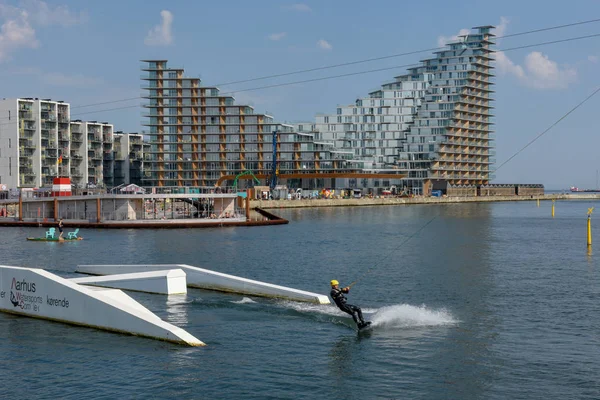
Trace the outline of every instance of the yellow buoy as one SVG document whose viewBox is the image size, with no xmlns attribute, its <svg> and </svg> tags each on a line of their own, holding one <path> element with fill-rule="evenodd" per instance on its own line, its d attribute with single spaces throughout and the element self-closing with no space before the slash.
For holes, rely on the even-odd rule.
<svg viewBox="0 0 600 400">
<path fill-rule="evenodd" d="M 555 200 L 552 200 L 552 208 L 551 212 L 553 219 L 555 215 Z"/>
<path fill-rule="evenodd" d="M 590 208 L 589 207 L 587 214 L 588 215 L 587 222 L 587 246 L 591 246 L 592 245 L 592 241 L 591 222 L 591 215 L 593 211 L 594 207 Z"/>
</svg>

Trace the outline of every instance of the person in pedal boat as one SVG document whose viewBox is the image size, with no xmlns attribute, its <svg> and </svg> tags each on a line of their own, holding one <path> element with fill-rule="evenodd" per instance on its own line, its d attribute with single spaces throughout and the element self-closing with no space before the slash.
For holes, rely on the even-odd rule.
<svg viewBox="0 0 600 400">
<path fill-rule="evenodd" d="M 339 289 L 339 282 L 336 280 L 331 280 L 330 284 L 332 288 L 330 294 L 330 295 L 339 309 L 351 315 L 353 319 L 357 325 L 359 329 L 366 327 L 372 323 L 369 322 L 365 322 L 363 318 L 362 311 L 358 306 L 347 304 L 347 298 L 343 295 L 348 293 L 350 289 L 349 287 Z"/>
</svg>

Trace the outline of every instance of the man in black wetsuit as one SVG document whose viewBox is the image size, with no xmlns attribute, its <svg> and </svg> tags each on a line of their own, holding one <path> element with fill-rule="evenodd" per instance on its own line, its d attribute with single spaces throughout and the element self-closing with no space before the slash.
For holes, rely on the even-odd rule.
<svg viewBox="0 0 600 400">
<path fill-rule="evenodd" d="M 344 312 L 350 314 L 357 325 L 359 329 L 361 329 L 370 325 L 370 322 L 366 322 L 364 321 L 361 309 L 357 306 L 347 304 L 347 300 L 343 293 L 348 293 L 350 288 L 346 287 L 341 289 L 339 287 L 339 283 L 337 280 L 333 280 L 330 282 L 332 288 L 330 294 L 336 305 Z"/>
</svg>

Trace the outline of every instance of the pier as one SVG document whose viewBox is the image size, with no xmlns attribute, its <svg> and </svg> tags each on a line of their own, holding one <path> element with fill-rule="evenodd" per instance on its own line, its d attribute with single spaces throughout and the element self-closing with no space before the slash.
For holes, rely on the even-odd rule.
<svg viewBox="0 0 600 400">
<path fill-rule="evenodd" d="M 158 188 L 163 189 L 150 194 L 105 194 L 99 193 L 88 195 L 64 196 L 42 195 L 43 192 L 22 192 L 18 198 L 0 200 L 0 226 L 55 226 L 57 221 L 62 218 L 65 227 L 114 228 L 187 228 L 239 226 L 255 226 L 287 224 L 288 221 L 260 209 L 252 210 L 245 192 L 239 193 L 227 188 Z"/>
<path fill-rule="evenodd" d="M 339 207 L 372 206 L 424 204 L 443 204 L 466 203 L 506 202 L 523 201 L 527 201 L 588 200 L 600 200 L 600 194 L 589 193 L 583 194 L 573 194 L 565 193 L 563 194 L 549 194 L 525 196 L 459 196 L 437 197 L 415 196 L 417 197 L 376 197 L 370 198 L 366 197 L 360 198 L 317 199 L 269 200 L 250 200 L 250 206 L 254 208 L 269 209 L 300 208 L 323 207 Z"/>
</svg>

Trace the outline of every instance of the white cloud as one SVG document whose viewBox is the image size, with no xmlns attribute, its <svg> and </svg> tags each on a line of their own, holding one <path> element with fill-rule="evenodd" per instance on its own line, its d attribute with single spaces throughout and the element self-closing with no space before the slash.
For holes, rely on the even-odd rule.
<svg viewBox="0 0 600 400">
<path fill-rule="evenodd" d="M 567 88 L 572 83 L 577 82 L 577 70 L 573 67 L 566 66 L 562 68 L 554 61 L 550 60 L 547 55 L 545 55 L 540 52 L 532 52 L 525 57 L 525 65 L 527 72 L 527 84 L 535 88 L 544 89 Z"/>
<path fill-rule="evenodd" d="M 588 61 L 592 63 L 597 63 L 599 61 L 599 57 L 594 55 L 590 55 L 589 57 L 588 55 Z"/>
<path fill-rule="evenodd" d="M 317 46 L 322 49 L 325 50 L 332 50 L 333 46 L 330 43 L 323 39 L 321 39 L 317 41 Z"/>
<path fill-rule="evenodd" d="M 495 27 L 494 34 L 498 37 L 504 36 L 506 33 L 507 28 L 510 21 L 508 18 L 501 16 L 500 19 L 500 23 Z"/>
<path fill-rule="evenodd" d="M 172 44 L 173 40 L 172 29 L 173 15 L 170 11 L 166 10 L 162 10 L 160 14 L 161 14 L 161 23 L 153 27 L 148 33 L 145 39 L 144 43 L 149 46 L 167 46 Z"/>
<path fill-rule="evenodd" d="M 525 57 L 524 64 L 520 65 L 514 62 L 503 52 L 500 51 L 495 54 L 496 58 L 496 66 L 500 75 L 510 75 L 514 76 L 523 84 L 530 87 L 538 89 L 562 89 L 577 81 L 577 71 L 574 67 L 568 66 L 561 67 L 547 56 L 537 51 L 531 52 Z M 500 23 L 496 28 L 495 35 L 501 36 L 505 35 L 510 21 L 506 17 L 501 17 Z"/>
<path fill-rule="evenodd" d="M 58 26 L 67 27 L 79 24 L 87 21 L 89 16 L 84 12 L 77 12 L 71 11 L 67 5 L 49 6 L 46 2 L 39 0 L 21 0 L 18 7 L 5 4 L 0 4 L 0 14 L 3 18 L 12 19 L 17 18 L 23 11 L 27 12 L 29 21 L 34 25 L 38 25 L 44 27 L 58 25 Z"/>
<path fill-rule="evenodd" d="M 495 53 L 496 63 L 496 67 L 500 74 L 511 74 L 521 78 L 525 77 L 525 73 L 522 67 L 513 63 L 506 55 L 504 52 L 500 51 Z"/>
<path fill-rule="evenodd" d="M 46 2 L 39 0 L 21 0 L 16 6 L 0 3 L 0 17 L 2 21 L 0 29 L 0 62 L 10 59 L 10 54 L 22 48 L 27 48 L 34 49 L 41 45 L 36 37 L 36 31 L 35 27 L 46 27 L 56 25 L 66 27 L 78 24 L 87 20 L 87 14 L 83 12 L 73 12 L 66 5 L 50 6 Z"/>
<path fill-rule="evenodd" d="M 512 61 L 502 52 L 496 53 L 496 65 L 498 70 L 501 75 L 512 75 L 518 78 L 522 84 L 538 89 L 562 89 L 566 88 L 571 84 L 577 81 L 577 71 L 574 67 L 568 66 L 561 67 L 547 56 L 539 52 L 535 51 L 530 53 L 525 57 L 524 66 L 516 64 Z"/>
<path fill-rule="evenodd" d="M 467 29 L 460 29 L 459 33 L 456 35 L 448 37 L 444 36 L 439 36 L 438 39 L 438 47 L 443 47 L 448 43 L 459 40 L 459 36 L 463 36 L 469 34 L 471 30 Z"/>
<path fill-rule="evenodd" d="M 273 41 L 278 41 L 284 38 L 287 34 L 286 32 L 281 32 L 279 33 L 274 33 L 268 36 L 269 39 Z"/>
<path fill-rule="evenodd" d="M 36 38 L 35 30 L 31 25 L 29 21 L 29 17 L 26 11 L 21 11 L 20 15 L 16 18 L 12 19 L 7 19 L 0 28 L 0 63 L 9 59 L 12 52 L 21 48 L 29 48 L 33 49 L 38 47 L 39 43 Z"/>
<path fill-rule="evenodd" d="M 301 12 L 311 12 L 312 10 L 308 5 L 301 3 L 297 3 L 290 6 L 289 7 L 290 10 Z"/>
</svg>

